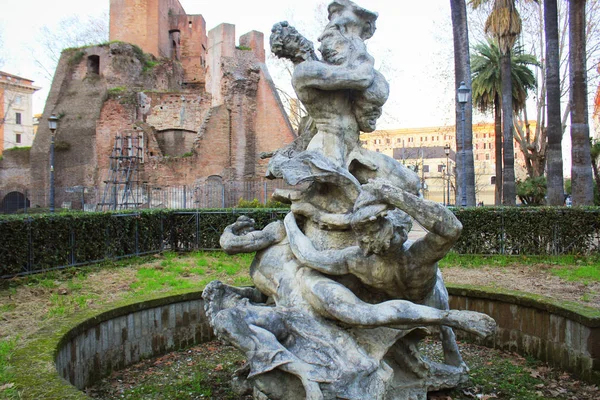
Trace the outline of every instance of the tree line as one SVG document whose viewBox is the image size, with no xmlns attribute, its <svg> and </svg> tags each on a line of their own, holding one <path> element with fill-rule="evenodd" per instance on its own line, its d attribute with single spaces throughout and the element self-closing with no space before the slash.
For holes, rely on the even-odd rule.
<svg viewBox="0 0 600 400">
<path fill-rule="evenodd" d="M 594 191 L 590 135 L 588 93 L 588 71 L 596 71 L 598 54 L 600 43 L 597 36 L 600 4 L 599 0 L 451 0 L 456 89 L 463 80 L 472 94 L 466 106 L 466 125 L 463 139 L 461 129 L 457 129 L 456 142 L 457 153 L 465 152 L 466 157 L 457 157 L 458 199 L 461 195 L 462 179 L 466 180 L 468 206 L 475 205 L 475 181 L 473 163 L 471 116 L 473 108 L 481 112 L 492 112 L 494 116 L 496 168 L 496 205 L 516 205 L 517 183 L 515 177 L 515 142 L 523 156 L 529 187 L 534 182 L 547 188 L 546 201 L 547 205 L 563 205 L 565 200 L 565 180 L 563 174 L 562 138 L 570 121 L 571 153 L 571 189 L 573 205 L 594 205 Z M 482 30 L 485 38 L 469 43 L 470 28 L 477 31 L 475 13 L 485 14 Z M 535 126 L 531 126 L 526 105 L 531 94 L 536 99 Z M 456 127 L 460 126 L 460 104 L 456 103 Z"/>
</svg>

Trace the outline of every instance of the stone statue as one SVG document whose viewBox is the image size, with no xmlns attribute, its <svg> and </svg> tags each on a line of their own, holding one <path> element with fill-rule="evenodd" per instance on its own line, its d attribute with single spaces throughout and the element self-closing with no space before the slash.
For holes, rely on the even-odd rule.
<svg viewBox="0 0 600 400">
<path fill-rule="evenodd" d="M 448 295 L 437 265 L 458 239 L 463 226 L 444 206 L 419 198 L 419 177 L 390 157 L 361 148 L 358 134 L 373 131 L 390 90 L 384 77 L 373 68 L 374 61 L 363 42 L 374 34 L 377 15 L 347 0 L 334 0 L 329 6 L 329 22 L 319 38 L 322 59 L 317 58 L 312 44 L 284 21 L 274 25 L 271 37 L 272 52 L 294 63 L 293 86 L 311 116 L 297 141 L 273 154 L 267 174 L 272 178 L 282 178 L 296 190 L 277 190 L 274 197 L 291 204 L 291 211 L 283 220 L 271 223 L 261 230 L 254 230 L 254 221 L 244 215 L 225 229 L 219 244 L 228 253 L 257 252 L 250 269 L 254 288 L 230 287 L 215 280 L 203 291 L 208 319 L 219 337 L 244 352 L 249 364 L 235 375 L 239 391 L 251 391 L 256 399 L 340 399 L 425 400 L 428 391 L 454 387 L 466 379 L 468 370 L 461 357 L 455 339 L 453 327 L 485 337 L 495 332 L 495 322 L 485 314 L 448 309 Z M 419 342 L 434 331 L 440 333 L 445 363 L 437 363 L 420 356 Z M 429 232 L 414 242 L 406 240 L 413 218 Z"/>
</svg>

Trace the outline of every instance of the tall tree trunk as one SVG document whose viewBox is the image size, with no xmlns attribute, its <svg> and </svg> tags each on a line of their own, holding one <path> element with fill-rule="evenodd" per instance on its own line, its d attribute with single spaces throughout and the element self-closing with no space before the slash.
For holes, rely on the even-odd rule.
<svg viewBox="0 0 600 400">
<path fill-rule="evenodd" d="M 511 72 L 511 53 L 510 50 L 501 55 L 502 114 L 503 134 L 503 164 L 504 168 L 503 173 L 503 204 L 510 206 L 516 205 L 516 192 L 515 181 L 514 158 L 513 131 L 512 81 Z"/>
<path fill-rule="evenodd" d="M 546 85 L 547 89 L 546 93 L 547 105 L 547 137 L 548 141 L 547 158 L 547 188 L 548 204 L 554 206 L 562 206 L 564 201 L 563 163 L 562 154 L 562 128 L 560 102 L 560 70 L 559 47 L 558 20 L 557 0 L 544 0 L 544 19 L 546 43 Z"/>
<path fill-rule="evenodd" d="M 457 166 L 456 172 L 458 178 L 458 182 L 456 194 L 456 204 L 461 206 L 463 195 L 463 183 L 466 179 L 466 197 L 468 206 L 475 206 L 476 202 L 474 162 L 472 143 L 472 99 L 469 95 L 469 99 L 465 107 L 465 125 L 463 130 L 462 121 L 462 106 L 456 102 L 456 146 L 457 152 L 456 156 Z M 469 47 L 466 4 L 465 0 L 450 0 L 454 45 L 455 79 L 455 86 L 456 90 L 460 86 L 460 82 L 464 81 L 467 87 L 471 89 L 471 75 Z M 463 138 L 464 140 L 464 161 L 463 158 Z"/>
<path fill-rule="evenodd" d="M 572 165 L 571 171 L 572 185 L 572 198 L 574 206 L 583 205 L 593 205 L 593 191 L 589 133 L 587 87 L 585 22 L 585 12 L 586 0 L 569 0 L 569 63 L 570 67 L 571 119 Z"/>
<path fill-rule="evenodd" d="M 503 179 L 502 156 L 502 126 L 501 103 L 500 96 L 496 93 L 494 102 L 495 136 L 495 169 L 496 173 L 495 190 L 495 205 L 502 205 L 502 183 Z"/>
</svg>

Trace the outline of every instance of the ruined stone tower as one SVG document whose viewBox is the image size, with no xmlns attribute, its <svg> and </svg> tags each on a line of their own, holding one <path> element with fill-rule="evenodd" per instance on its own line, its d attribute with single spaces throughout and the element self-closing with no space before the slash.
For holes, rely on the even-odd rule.
<svg viewBox="0 0 600 400">
<path fill-rule="evenodd" d="M 57 188 L 74 186 L 101 187 L 108 174 L 110 156 L 116 136 L 135 132 L 143 136 L 143 163 L 138 170 L 142 181 L 155 186 L 199 185 L 211 178 L 223 181 L 258 179 L 264 175 L 266 161 L 259 158 L 260 153 L 275 150 L 292 141 L 295 136 L 265 65 L 264 37 L 262 33 L 253 31 L 241 36 L 236 46 L 235 25 L 221 24 L 207 33 L 204 18 L 200 15 L 187 15 L 178 0 L 110 0 L 110 44 L 65 50 L 59 62 L 31 153 L 30 171 L 31 185 L 47 189 L 49 185 L 49 150 L 50 136 L 47 119 L 53 113 L 60 117 L 56 138 L 58 147 L 55 156 L 55 184 Z M 62 201 L 57 190 L 57 204 Z M 3 167 L 0 161 L 0 177 Z"/>
</svg>

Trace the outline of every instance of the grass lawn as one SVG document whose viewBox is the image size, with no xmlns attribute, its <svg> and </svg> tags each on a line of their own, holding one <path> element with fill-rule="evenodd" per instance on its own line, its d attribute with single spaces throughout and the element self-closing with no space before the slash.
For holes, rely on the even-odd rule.
<svg viewBox="0 0 600 400">
<path fill-rule="evenodd" d="M 231 285 L 252 285 L 248 272 L 254 254 L 230 256 L 220 252 L 194 252 L 185 254 L 168 253 L 93 266 L 34 275 L 0 282 L 0 399 L 20 398 L 13 385 L 11 370 L 11 355 L 15 349 L 27 343 L 30 337 L 42 328 L 51 325 L 63 317 L 120 301 L 170 293 L 187 289 L 202 289 L 208 282 L 217 279 Z M 443 267 L 450 266 L 468 269 L 487 267 L 507 268 L 511 266 L 541 263 L 552 266 L 551 273 L 566 282 L 600 282 L 600 258 L 594 257 L 587 258 L 566 256 L 552 257 L 502 257 L 460 256 L 451 254 L 439 264 Z M 530 371 L 521 376 L 507 367 L 506 372 L 512 377 L 507 380 L 502 371 L 475 363 L 471 369 L 474 382 L 491 382 L 502 387 L 507 396 L 502 398 L 536 399 L 537 393 L 545 382 L 530 382 Z M 133 399 L 154 398 L 142 389 L 136 389 L 140 394 L 125 397 Z M 223 365 L 237 365 L 238 361 L 230 361 L 229 364 L 216 361 L 215 368 L 223 369 Z M 186 382 L 188 389 L 181 389 L 186 393 L 193 393 L 195 382 Z M 227 374 L 231 374 L 231 368 L 227 367 Z M 190 361 L 190 368 L 197 364 Z M 182 396 L 176 398 L 195 398 Z M 502 365 L 500 361 L 493 365 Z"/>
</svg>

